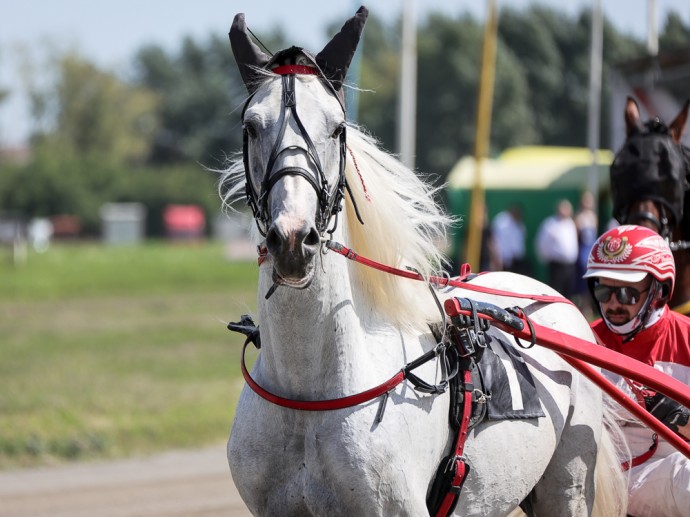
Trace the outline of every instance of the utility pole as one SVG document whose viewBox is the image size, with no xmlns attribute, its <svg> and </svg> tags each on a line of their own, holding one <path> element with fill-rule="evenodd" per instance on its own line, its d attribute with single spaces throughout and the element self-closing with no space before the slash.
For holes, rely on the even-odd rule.
<svg viewBox="0 0 690 517">
<path fill-rule="evenodd" d="M 591 30 L 590 66 L 587 137 L 591 160 L 587 183 L 587 188 L 593 195 L 595 202 L 595 211 L 597 211 L 599 198 L 599 169 L 597 156 L 600 143 L 600 116 L 601 94 L 602 62 L 603 30 L 601 0 L 593 0 Z"/>
<path fill-rule="evenodd" d="M 398 150 L 401 162 L 410 169 L 414 169 L 415 164 L 416 114 L 417 67 L 416 31 L 416 9 L 415 0 L 403 0 L 402 26 L 401 73 L 400 86 L 398 136 Z"/>
</svg>

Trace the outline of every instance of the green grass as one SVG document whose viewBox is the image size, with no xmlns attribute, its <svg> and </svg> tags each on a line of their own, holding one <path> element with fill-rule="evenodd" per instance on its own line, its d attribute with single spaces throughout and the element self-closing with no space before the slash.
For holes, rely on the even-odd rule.
<svg viewBox="0 0 690 517">
<path fill-rule="evenodd" d="M 0 300 L 30 300 L 101 296 L 106 295 L 162 294 L 177 294 L 181 292 L 227 292 L 228 288 L 248 290 L 256 287 L 255 263 L 243 262 L 231 263 L 224 259 L 221 244 L 209 244 L 190 246 L 175 245 L 161 242 L 140 246 L 104 247 L 98 244 L 66 245 L 51 248 L 47 254 L 30 253 L 25 264 L 13 265 L 7 247 L 0 256 Z"/>
<path fill-rule="evenodd" d="M 177 246 L 161 243 L 132 248 L 112 248 L 95 245 L 56 246 L 43 255 L 30 254 L 25 264 L 13 267 L 7 254 L 0 263 L 0 469 L 90 458 L 117 457 L 181 447 L 197 447 L 225 440 L 228 434 L 242 381 L 238 361 L 242 337 L 224 329 L 227 322 L 255 309 L 257 272 L 255 262 L 232 263 L 225 260 L 220 245 Z"/>
</svg>

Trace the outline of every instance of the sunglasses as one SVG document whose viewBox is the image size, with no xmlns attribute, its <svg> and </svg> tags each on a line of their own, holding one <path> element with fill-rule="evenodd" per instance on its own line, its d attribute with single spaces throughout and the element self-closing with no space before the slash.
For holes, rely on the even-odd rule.
<svg viewBox="0 0 690 517">
<path fill-rule="evenodd" d="M 641 299 L 641 294 L 649 290 L 648 288 L 641 291 L 633 287 L 623 286 L 617 287 L 599 284 L 595 285 L 593 290 L 595 299 L 601 303 L 605 303 L 609 301 L 613 292 L 621 305 L 635 305 Z"/>
</svg>

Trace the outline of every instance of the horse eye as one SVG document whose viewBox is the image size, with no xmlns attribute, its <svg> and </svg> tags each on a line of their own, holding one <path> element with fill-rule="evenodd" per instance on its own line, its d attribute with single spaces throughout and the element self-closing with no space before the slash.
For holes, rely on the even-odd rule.
<svg viewBox="0 0 690 517">
<path fill-rule="evenodd" d="M 344 125 L 342 124 L 340 124 L 331 135 L 333 139 L 340 137 L 344 129 Z"/>
<path fill-rule="evenodd" d="M 628 150 L 633 156 L 638 157 L 640 156 L 640 151 L 637 146 L 633 143 L 631 143 L 627 145 L 628 149 Z"/>
<path fill-rule="evenodd" d="M 244 122 L 244 129 L 247 133 L 250 138 L 255 138 L 257 135 L 257 131 L 255 127 L 252 123 L 248 122 Z"/>
</svg>

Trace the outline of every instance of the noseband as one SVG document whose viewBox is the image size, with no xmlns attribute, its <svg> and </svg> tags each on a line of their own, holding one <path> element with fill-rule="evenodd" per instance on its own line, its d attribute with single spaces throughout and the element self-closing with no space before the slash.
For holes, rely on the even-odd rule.
<svg viewBox="0 0 690 517">
<path fill-rule="evenodd" d="M 272 72 L 282 76 L 282 105 L 284 109 L 280 128 L 263 175 L 259 192 L 255 190 L 252 182 L 248 152 L 249 138 L 247 126 L 243 128 L 243 156 L 246 180 L 246 199 L 256 221 L 259 232 L 265 237 L 270 225 L 270 216 L 268 212 L 268 198 L 271 190 L 279 180 L 287 176 L 299 176 L 305 179 L 315 191 L 318 199 L 318 207 L 316 215 L 316 225 L 319 235 L 323 235 L 331 218 L 335 216 L 333 227 L 328 231 L 331 235 L 337 226 L 337 215 L 341 211 L 345 188 L 349 189 L 345 178 L 346 150 L 346 124 L 341 125 L 339 138 L 340 152 L 339 175 L 337 183 L 332 189 L 329 185 L 317 151 L 298 114 L 296 106 L 295 74 L 322 75 L 317 68 L 303 65 L 284 65 L 273 69 Z M 291 150 L 301 150 L 311 159 L 317 174 L 300 167 L 287 167 L 274 172 L 273 167 L 282 153 Z M 293 118 L 306 147 L 294 146 L 280 148 L 290 116 Z M 242 113 L 242 119 L 251 99 L 253 95 L 247 100 Z M 329 90 L 338 98 L 330 83 L 323 81 L 330 86 Z"/>
</svg>

